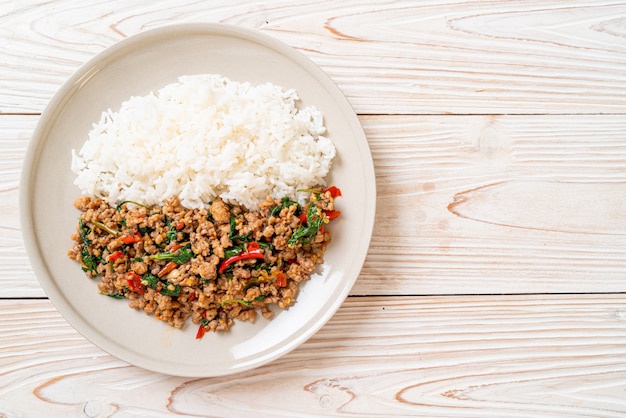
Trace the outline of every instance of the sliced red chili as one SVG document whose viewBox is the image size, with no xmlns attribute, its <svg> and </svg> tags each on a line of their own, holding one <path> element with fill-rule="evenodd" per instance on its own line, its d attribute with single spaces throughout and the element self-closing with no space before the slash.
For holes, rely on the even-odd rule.
<svg viewBox="0 0 626 418">
<path fill-rule="evenodd" d="M 201 316 L 203 318 L 200 322 L 200 324 L 196 335 L 196 339 L 201 339 L 206 333 L 209 329 L 207 325 L 209 323 L 206 319 L 206 311 L 204 311 Z"/>
<path fill-rule="evenodd" d="M 330 192 L 331 197 L 334 199 L 334 198 L 342 196 L 341 190 L 335 186 L 332 186 L 323 191 L 325 192 L 323 193 Z"/>
<path fill-rule="evenodd" d="M 276 286 L 281 287 L 286 287 L 287 285 L 287 281 L 286 276 L 282 271 L 280 272 L 279 272 L 276 278 Z"/>
<path fill-rule="evenodd" d="M 207 327 L 200 325 L 199 327 L 195 338 L 197 339 L 201 339 L 206 333 L 207 331 Z"/>
<path fill-rule="evenodd" d="M 173 261 L 169 261 L 156 275 L 160 278 L 164 276 L 172 271 L 177 268 L 178 264 Z"/>
<path fill-rule="evenodd" d="M 107 262 L 113 262 L 123 257 L 124 255 L 125 254 L 121 251 L 115 251 L 107 256 L 106 259 Z"/>
<path fill-rule="evenodd" d="M 142 295 L 144 294 L 145 288 L 142 283 L 141 280 L 141 276 L 140 276 L 132 271 L 127 273 L 127 280 L 128 288 L 132 291 Z"/>
<path fill-rule="evenodd" d="M 256 242 L 250 242 L 247 246 L 247 251 L 234 256 L 228 258 L 222 261 L 219 267 L 218 272 L 223 273 L 229 265 L 241 260 L 252 259 L 263 259 L 264 255 L 261 249 L 260 250 L 260 245 Z"/>
<path fill-rule="evenodd" d="M 341 212 L 337 210 L 324 210 L 324 213 L 329 220 L 333 220 L 340 216 Z"/>
<path fill-rule="evenodd" d="M 177 230 L 181 230 L 185 227 L 185 223 L 182 221 L 178 222 L 175 226 L 176 231 Z"/>
<path fill-rule="evenodd" d="M 174 253 L 184 246 L 184 244 L 182 243 L 178 243 L 171 247 L 169 251 L 170 253 Z"/>
<path fill-rule="evenodd" d="M 142 240 L 142 235 L 138 232 L 135 233 L 131 235 L 127 235 L 123 237 L 123 243 L 127 245 L 130 245 L 138 242 Z"/>
</svg>

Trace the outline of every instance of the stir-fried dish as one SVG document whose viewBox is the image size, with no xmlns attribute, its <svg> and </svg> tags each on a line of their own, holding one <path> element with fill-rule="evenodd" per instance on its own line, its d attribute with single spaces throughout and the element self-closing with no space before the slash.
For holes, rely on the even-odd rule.
<svg viewBox="0 0 626 418">
<path fill-rule="evenodd" d="M 299 283 L 308 280 L 318 265 L 323 262 L 323 256 L 332 235 L 326 225 L 340 214 L 334 207 L 334 199 L 342 194 L 335 186 L 325 189 L 311 189 L 308 203 L 301 205 L 287 197 L 280 199 L 268 198 L 254 211 L 216 199 L 207 208 L 189 209 L 182 206 L 176 197 L 159 206 L 146 206 L 138 202 L 125 201 L 114 207 L 100 198 L 83 197 L 75 200 L 75 206 L 81 213 L 69 257 L 80 262 L 88 278 L 100 278 L 99 292 L 112 298 L 127 299 L 130 306 L 180 329 L 189 318 L 198 326 L 197 338 L 201 338 L 207 331 L 229 331 L 235 320 L 254 321 L 259 311 L 266 319 L 273 315 L 272 307 L 286 309 L 296 302 Z"/>
</svg>

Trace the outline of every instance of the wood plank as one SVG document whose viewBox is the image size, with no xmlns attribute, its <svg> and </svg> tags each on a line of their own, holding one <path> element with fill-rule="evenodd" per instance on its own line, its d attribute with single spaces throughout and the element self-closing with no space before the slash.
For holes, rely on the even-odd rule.
<svg viewBox="0 0 626 418">
<path fill-rule="evenodd" d="M 28 144 L 38 118 L 34 116 L 12 116 L 2 115 L 0 119 L 0 153 L 3 157 L 0 161 L 0 222 L 0 288 L 0 297 L 36 297 L 45 296 L 35 277 L 28 259 L 22 237 L 19 215 L 19 185 L 23 162 Z"/>
<path fill-rule="evenodd" d="M 47 301 L 0 301 L 0 413 L 4 416 L 109 416 L 115 413 L 126 416 L 159 416 L 170 413 L 179 416 L 213 416 L 251 414 L 255 416 L 311 416 L 325 414 L 378 416 L 499 417 L 556 416 L 579 417 L 585 416 L 622 417 L 626 412 L 623 395 L 626 388 L 626 299 L 625 295 L 587 296 L 552 296 L 378 297 L 350 298 L 325 327 L 302 346 L 269 365 L 236 375 L 218 378 L 190 379 L 161 375 L 130 366 L 102 352 L 78 335 Z"/>
<path fill-rule="evenodd" d="M 367 260 L 353 294 L 388 294 L 391 288 L 401 294 L 447 294 L 563 292 L 624 292 L 626 288 L 626 172 L 626 116 L 530 116 L 362 117 L 374 159 L 377 179 L 378 200 L 375 231 Z"/>
<path fill-rule="evenodd" d="M 618 115 L 523 116 L 361 116 L 373 155 L 379 195 L 374 236 L 364 267 L 352 293 L 359 295 L 621 292 L 626 292 L 626 152 L 626 116 Z M 20 232 L 17 204 L 19 173 L 28 138 L 37 120 L 37 116 L 0 116 L 0 151 L 8 156 L 0 167 L 0 191 L 4 216 L 0 222 L 0 297 L 21 297 L 44 296 L 29 266 Z"/>
<path fill-rule="evenodd" d="M 77 68 L 103 49 L 126 37 L 161 25 L 185 22 L 220 22 L 259 30 L 291 45 L 321 66 L 342 89 L 359 113 L 368 114 L 617 113 L 626 111 L 626 47 L 623 40 L 626 33 L 620 17 L 626 13 L 626 4 L 606 1 L 575 3 L 565 1 L 415 2 L 406 0 L 387 3 L 356 1 L 302 2 L 292 5 L 271 2 L 250 4 L 245 1 L 213 1 L 209 8 L 202 1 L 167 6 L 157 2 L 129 2 L 125 0 L 100 0 L 82 4 L 69 0 L 48 1 L 30 0 L 0 6 L 0 96 L 0 113 L 41 112 L 53 94 Z"/>
</svg>

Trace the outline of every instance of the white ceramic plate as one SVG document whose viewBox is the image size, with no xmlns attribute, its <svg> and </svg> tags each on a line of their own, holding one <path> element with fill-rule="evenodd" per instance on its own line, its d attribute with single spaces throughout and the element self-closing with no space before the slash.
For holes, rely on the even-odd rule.
<svg viewBox="0 0 626 418">
<path fill-rule="evenodd" d="M 351 106 L 331 79 L 307 58 L 283 43 L 257 32 L 219 24 L 188 24 L 163 27 L 130 37 L 105 50 L 80 68 L 62 87 L 49 104 L 42 116 L 29 146 L 21 182 L 21 220 L 26 247 L 34 270 L 44 290 L 61 313 L 82 335 L 107 352 L 129 363 L 151 370 L 173 375 L 199 377 L 225 375 L 257 367 L 278 358 L 304 342 L 324 325 L 343 303 L 359 274 L 370 242 L 375 212 L 375 179 L 371 154 L 361 126 Z M 72 203 L 81 193 L 73 184 L 74 176 L 70 170 L 71 148 L 79 149 L 103 110 L 110 108 L 117 110 L 122 102 L 133 95 L 144 95 L 174 81 L 182 74 L 218 73 L 237 81 L 254 83 L 273 82 L 284 89 L 295 88 L 302 99 L 301 106 L 313 105 L 323 112 L 328 133 L 338 150 L 328 184 L 336 184 L 344 192 L 337 204 L 343 215 L 332 224 L 333 238 L 319 273 L 302 285 L 296 304 L 287 311 L 282 311 L 271 320 L 258 319 L 254 324 L 239 322 L 227 333 L 209 333 L 201 340 L 194 339 L 197 327 L 189 320 L 185 328 L 178 330 L 142 313 L 128 308 L 126 300 L 119 301 L 100 295 L 96 286 L 98 280 L 87 280 L 79 264 L 67 258 L 79 214 Z"/>
</svg>

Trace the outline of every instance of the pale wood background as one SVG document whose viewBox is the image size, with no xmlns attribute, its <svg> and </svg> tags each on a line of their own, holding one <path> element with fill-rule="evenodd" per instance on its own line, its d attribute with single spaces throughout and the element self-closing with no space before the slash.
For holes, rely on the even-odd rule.
<svg viewBox="0 0 626 418">
<path fill-rule="evenodd" d="M 626 417 L 626 3 L 601 1 L 451 2 L 276 1 L 272 2 L 115 0 L 86 2 L 29 0 L 0 2 L 0 394 L 0 417 L 275 416 L 571 417 Z M 288 43 L 322 67 L 342 89 L 358 113 L 370 143 L 376 171 L 378 199 L 375 231 L 365 265 L 350 297 L 329 324 L 301 347 L 271 364 L 233 377 L 189 379 L 160 375 L 128 365 L 104 353 L 76 333 L 47 300 L 30 267 L 21 238 L 18 199 L 22 160 L 41 111 L 62 83 L 86 60 L 124 37 L 165 24 L 182 22 L 221 22 L 257 29 Z"/>
</svg>

